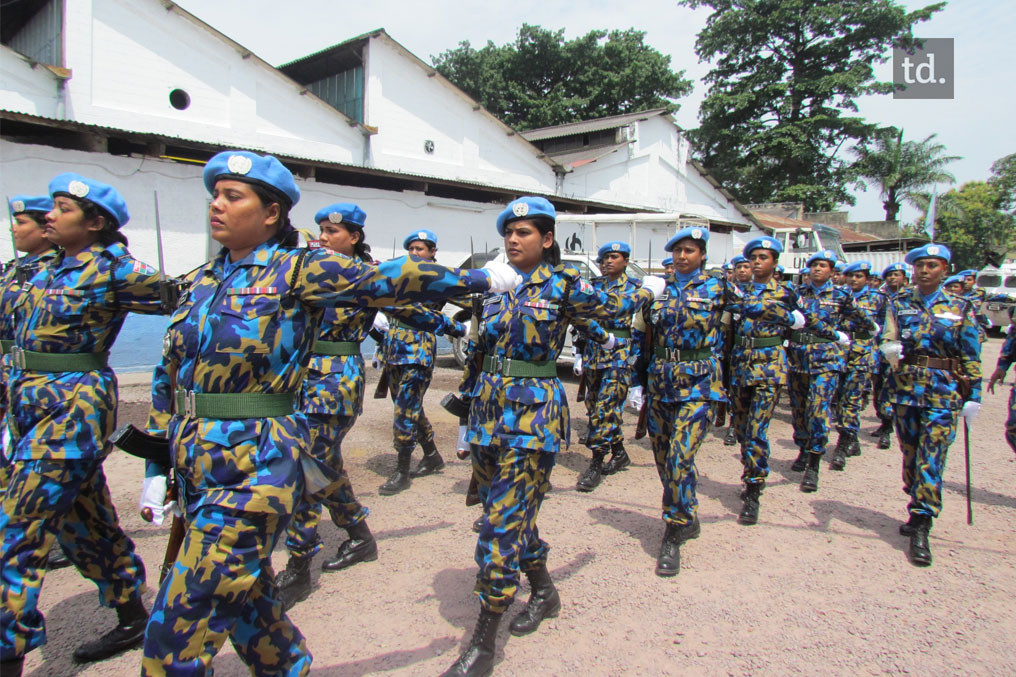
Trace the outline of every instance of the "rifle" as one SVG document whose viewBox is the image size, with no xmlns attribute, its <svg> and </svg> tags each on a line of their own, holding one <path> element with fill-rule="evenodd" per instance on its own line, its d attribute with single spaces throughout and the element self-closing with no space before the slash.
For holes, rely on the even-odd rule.
<svg viewBox="0 0 1016 677">
<path fill-rule="evenodd" d="M 965 417 L 963 424 L 964 436 L 965 466 L 966 501 L 967 509 L 967 525 L 973 525 L 972 509 L 971 488 L 970 456 L 969 427 Z"/>
<path fill-rule="evenodd" d="M 388 367 L 382 363 L 380 376 L 373 396 L 374 399 L 384 399 L 388 397 L 390 377 Z"/>
<path fill-rule="evenodd" d="M 160 305 L 164 314 L 170 314 L 177 308 L 180 292 L 179 286 L 174 282 L 167 280 L 164 263 L 164 251 L 161 233 L 161 224 L 157 191 L 153 191 L 156 231 L 160 297 Z"/>
<path fill-rule="evenodd" d="M 652 358 L 651 352 L 653 347 L 653 327 L 651 315 L 646 323 L 646 328 L 645 335 L 642 347 L 642 357 L 640 369 L 645 392 L 636 425 L 635 434 L 635 439 L 641 439 L 645 437 L 647 433 L 648 415 L 648 381 L 649 365 Z M 652 267 L 651 248 L 651 239 L 649 245 L 649 266 Z"/>
<path fill-rule="evenodd" d="M 587 390 L 587 385 L 586 374 L 584 370 L 580 377 L 576 399 L 579 402 L 584 402 L 586 398 Z"/>
</svg>

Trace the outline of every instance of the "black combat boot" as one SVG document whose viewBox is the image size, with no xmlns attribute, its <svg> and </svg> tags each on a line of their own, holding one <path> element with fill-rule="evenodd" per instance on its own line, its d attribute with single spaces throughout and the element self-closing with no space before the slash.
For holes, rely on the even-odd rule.
<svg viewBox="0 0 1016 677">
<path fill-rule="evenodd" d="M 420 478 L 437 472 L 443 469 L 445 464 L 433 440 L 421 443 L 421 445 L 424 455 L 414 471 L 410 474 L 412 478 Z"/>
<path fill-rule="evenodd" d="M 667 523 L 666 530 L 661 544 L 660 553 L 658 557 L 655 572 L 657 576 L 664 577 L 670 577 L 675 576 L 679 573 L 680 567 L 680 547 L 681 543 L 680 534 L 680 527 Z"/>
<path fill-rule="evenodd" d="M 913 534 L 919 522 L 919 516 L 911 512 L 907 522 L 899 526 L 899 533 L 904 536 L 909 536 Z"/>
<path fill-rule="evenodd" d="M 713 424 L 715 428 L 720 429 L 724 427 L 726 420 L 726 410 L 727 406 L 726 402 L 719 402 L 717 405 L 716 413 Z"/>
<path fill-rule="evenodd" d="M 605 454 L 600 452 L 593 452 L 593 456 L 590 465 L 577 482 L 576 489 L 582 492 L 591 492 L 599 485 L 602 479 L 603 469 L 603 461 Z"/>
<path fill-rule="evenodd" d="M 410 465 L 411 460 L 412 448 L 405 450 L 398 450 L 397 466 L 396 470 L 379 489 L 379 494 L 384 495 L 393 495 L 407 489 L 411 486 Z"/>
<path fill-rule="evenodd" d="M 58 542 L 56 542 L 50 550 L 48 555 L 47 564 L 47 570 L 55 570 L 71 566 L 71 561 L 66 555 Z"/>
<path fill-rule="evenodd" d="M 809 453 L 807 460 L 807 467 L 805 468 L 803 477 L 800 486 L 801 492 L 811 493 L 818 490 L 819 471 L 822 454 L 813 453 Z"/>
<path fill-rule="evenodd" d="M 322 563 L 322 571 L 337 571 L 361 562 L 374 561 L 378 559 L 378 550 L 377 543 L 364 519 L 358 523 L 346 528 L 349 538 L 338 547 L 335 557 Z"/>
<path fill-rule="evenodd" d="M 603 475 L 612 475 L 619 471 L 624 469 L 630 465 L 631 461 L 624 447 L 623 443 L 612 444 L 612 455 L 609 461 L 603 467 Z"/>
<path fill-rule="evenodd" d="M 852 433 L 850 446 L 846 452 L 846 456 L 848 457 L 861 456 L 861 451 L 859 441 L 856 433 Z"/>
<path fill-rule="evenodd" d="M 917 566 L 930 566 L 932 563 L 932 555 L 929 542 L 929 535 L 932 524 L 932 517 L 924 515 L 916 515 L 916 523 L 913 531 L 910 535 L 909 554 L 911 562 Z"/>
<path fill-rule="evenodd" d="M 481 531 L 485 517 L 485 514 L 482 514 L 473 522 L 471 527 L 472 531 L 479 534 Z"/>
<path fill-rule="evenodd" d="M 877 446 L 880 449 L 889 449 L 891 446 L 891 438 L 893 427 L 891 421 L 883 421 L 882 425 L 879 430 Z"/>
<path fill-rule="evenodd" d="M 309 596 L 312 589 L 310 573 L 310 565 L 313 555 L 291 555 L 284 570 L 277 576 L 275 582 L 279 589 L 279 597 L 285 611 L 289 610 L 299 602 L 304 600 Z"/>
<path fill-rule="evenodd" d="M 808 453 L 801 448 L 797 457 L 791 466 L 791 471 L 796 472 L 801 472 L 807 467 Z"/>
<path fill-rule="evenodd" d="M 830 467 L 835 470 L 841 471 L 845 469 L 846 458 L 850 445 L 851 438 L 854 437 L 849 433 L 844 431 L 840 431 L 837 443 L 833 451 L 830 461 Z"/>
<path fill-rule="evenodd" d="M 737 444 L 737 438 L 735 429 L 734 429 L 733 425 L 728 429 L 724 438 L 723 443 L 726 446 L 733 446 Z"/>
<path fill-rule="evenodd" d="M 492 612 L 481 608 L 480 614 L 478 619 L 469 645 L 454 664 L 446 671 L 440 677 L 487 677 L 493 672 L 493 668 L 496 636 L 502 614 Z"/>
<path fill-rule="evenodd" d="M 531 595 L 525 608 L 513 618 L 509 626 L 511 634 L 518 636 L 529 634 L 537 630 L 543 619 L 556 617 L 561 610 L 561 600 L 544 563 L 540 568 L 525 572 L 531 586 Z"/>
<path fill-rule="evenodd" d="M 87 663 L 101 660 L 141 645 L 148 620 L 148 613 L 140 597 L 116 607 L 119 625 L 97 639 L 80 645 L 73 653 L 74 660 L 79 663 Z M 8 676 L 5 670 L 4 677 Z"/>
<path fill-rule="evenodd" d="M 696 516 L 691 523 L 676 527 L 679 543 L 682 544 L 686 541 L 698 538 L 701 532 L 700 522 Z"/>
<path fill-rule="evenodd" d="M 765 483 L 759 483 L 748 483 L 741 495 L 743 502 L 743 506 L 738 518 L 738 522 L 743 525 L 754 525 L 758 522 L 758 518 L 760 506 L 760 497 Z"/>
<path fill-rule="evenodd" d="M 22 677 L 24 658 L 21 657 L 0 660 L 0 674 L 4 677 Z"/>
</svg>

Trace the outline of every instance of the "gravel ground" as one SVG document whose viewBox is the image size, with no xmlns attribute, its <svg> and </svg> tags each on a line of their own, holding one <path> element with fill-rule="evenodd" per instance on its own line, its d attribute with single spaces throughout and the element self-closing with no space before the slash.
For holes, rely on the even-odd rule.
<svg viewBox="0 0 1016 677">
<path fill-rule="evenodd" d="M 588 463 L 588 451 L 576 446 L 561 454 L 539 521 L 541 534 L 552 546 L 549 564 L 564 604 L 561 615 L 525 638 L 510 637 L 503 622 L 498 644 L 496 675 L 566 674 L 711 675 L 774 674 L 1016 674 L 1016 525 L 1016 458 L 1002 437 L 1009 387 L 988 396 L 971 437 L 974 525 L 966 525 L 962 436 L 955 442 L 945 476 L 945 508 L 931 535 L 935 564 L 923 570 L 910 565 L 897 526 L 906 517 L 898 448 L 878 450 L 866 432 L 877 426 L 870 406 L 862 423 L 863 456 L 850 459 L 845 473 L 822 468 L 819 493 L 803 495 L 789 466 L 795 457 L 787 398 L 783 398 L 772 427 L 773 467 L 757 527 L 738 526 L 740 462 L 715 430 L 698 453 L 701 537 L 682 547 L 682 570 L 678 578 L 660 579 L 652 573 L 662 533 L 659 485 L 647 440 L 627 442 L 633 465 L 588 495 L 574 491 L 575 480 Z M 442 359 L 425 404 L 448 463 L 441 475 L 416 480 L 410 490 L 394 497 L 379 497 L 377 489 L 394 466 L 390 402 L 370 401 L 343 450 L 355 490 L 371 511 L 370 524 L 379 541 L 380 559 L 342 572 L 321 574 L 315 565 L 315 592 L 291 612 L 314 654 L 314 675 L 352 676 L 393 672 L 409 675 L 437 675 L 452 663 L 470 634 L 479 608 L 472 594 L 475 536 L 469 529 L 478 509 L 463 506 L 470 466 L 454 458 L 455 420 L 438 406 L 441 397 L 457 385 L 459 371 Z M 130 675 L 139 672 L 139 649 L 92 666 L 75 666 L 69 657 L 74 646 L 115 624 L 113 612 L 97 607 L 95 588 L 70 568 L 48 574 L 41 602 L 50 642 L 26 660 L 27 675 Z M 143 464 L 117 451 L 104 464 L 125 527 L 152 572 L 161 561 L 168 530 L 144 524 L 136 510 Z M 122 391 L 121 421 L 143 422 L 147 409 L 145 387 L 126 387 Z M 227 645 L 214 662 L 217 677 L 246 675 L 246 668 Z M 992 371 L 1002 341 L 992 338 L 984 350 L 985 373 Z M 345 535 L 328 522 L 321 529 L 330 553 Z M 279 548 L 273 559 L 277 571 L 285 566 L 286 552 Z M 573 400 L 577 384 L 568 371 L 566 385 Z M 635 416 L 628 413 L 625 431 L 632 436 Z"/>
</svg>

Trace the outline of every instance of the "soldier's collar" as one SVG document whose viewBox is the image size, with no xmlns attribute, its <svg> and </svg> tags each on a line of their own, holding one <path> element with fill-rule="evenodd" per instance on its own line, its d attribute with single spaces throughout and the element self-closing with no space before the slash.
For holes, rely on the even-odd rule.
<svg viewBox="0 0 1016 677">
<path fill-rule="evenodd" d="M 543 282 L 550 278 L 553 272 L 553 268 L 547 263 L 542 261 L 532 270 L 528 277 L 523 279 L 523 284 L 527 284 L 531 283 L 536 284 Z"/>
<path fill-rule="evenodd" d="M 246 266 L 259 266 L 264 267 L 268 265 L 278 247 L 278 243 L 273 239 L 263 243 L 257 247 L 243 259 L 234 263 L 233 267 Z M 229 255 L 229 250 L 223 247 L 220 251 L 216 258 L 216 263 L 219 268 L 223 268 Z"/>
<path fill-rule="evenodd" d="M 100 254 L 106 247 L 99 243 L 95 242 L 73 256 L 68 256 L 65 252 L 61 252 L 61 258 L 59 264 L 59 268 L 64 269 L 72 269 L 79 268 L 85 265 Z"/>
</svg>

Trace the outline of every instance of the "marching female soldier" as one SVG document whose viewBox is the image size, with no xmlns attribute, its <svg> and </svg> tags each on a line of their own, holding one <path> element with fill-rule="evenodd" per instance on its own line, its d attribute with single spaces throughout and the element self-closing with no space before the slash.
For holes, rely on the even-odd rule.
<svg viewBox="0 0 1016 677">
<path fill-rule="evenodd" d="M 362 412 L 365 385 L 364 362 L 359 346 L 371 330 L 378 309 L 349 306 L 325 309 L 317 338 L 312 347 L 307 376 L 302 388 L 300 410 L 307 415 L 310 433 L 309 454 L 316 462 L 307 476 L 318 478 L 319 486 L 306 492 L 321 502 L 303 500 L 292 518 L 286 532 L 286 546 L 291 556 L 285 570 L 275 579 L 286 611 L 311 592 L 309 565 L 313 557 L 322 548 L 317 529 L 324 504 L 336 526 L 346 529 L 350 537 L 338 547 L 335 557 L 322 563 L 323 571 L 338 571 L 360 562 L 377 560 L 377 544 L 366 522 L 369 511 L 357 501 L 342 462 L 341 443 Z M 364 239 L 365 212 L 353 203 L 336 203 L 319 210 L 315 218 L 321 229 L 320 242 L 327 249 L 362 262 L 371 262 Z M 433 312 L 418 304 L 386 310 L 411 326 L 451 332 L 454 323 L 441 314 Z"/>
<path fill-rule="evenodd" d="M 990 378 L 988 388 L 989 392 L 994 393 L 994 387 L 996 383 L 1003 382 L 1007 371 L 1016 358 L 1016 324 L 1012 324 L 1014 311 L 1010 308 L 1010 323 L 1005 341 L 1000 352 L 996 367 Z M 1014 383 L 1009 396 L 1009 410 L 1005 424 L 1005 438 L 1012 449 L 1016 453 L 1016 383 Z"/>
<path fill-rule="evenodd" d="M 340 305 L 390 305 L 487 289 L 496 276 L 499 290 L 513 287 L 518 276 L 505 265 L 495 271 L 459 271 L 402 258 L 371 267 L 321 249 L 294 250 L 288 211 L 300 196 L 292 174 L 274 157 L 229 150 L 213 157 L 205 167 L 203 180 L 212 197 L 209 209 L 211 236 L 224 246 L 218 256 L 189 275 L 190 286 L 169 323 L 162 362 L 155 372 L 150 430 L 168 437 L 187 526 L 180 552 L 157 596 L 144 641 L 143 675 L 204 674 L 227 636 L 255 675 L 306 674 L 312 661 L 301 634 L 289 620 L 274 592 L 269 556 L 289 514 L 297 508 L 305 488 L 300 458 L 309 435 L 306 416 L 297 407 L 299 390 L 324 307 Z M 146 491 L 146 503 L 158 505 L 165 497 L 157 490 Z"/>
<path fill-rule="evenodd" d="M 43 617 L 37 606 L 48 554 L 57 536 L 77 569 L 99 586 L 101 604 L 117 609 L 119 623 L 111 632 L 78 648 L 73 655 L 80 662 L 98 660 L 140 643 L 147 615 L 141 599 L 145 578 L 144 567 L 131 541 L 120 528 L 101 464 L 111 448 L 107 442 L 116 420 L 117 382 L 107 357 L 128 312 L 157 313 L 162 310 L 160 284 L 155 270 L 131 258 L 120 228 L 130 219 L 124 200 L 112 186 L 68 172 L 54 178 L 48 187 L 55 205 L 46 217 L 45 238 L 62 249 L 25 284 L 14 303 L 15 342 L 11 348 L 9 395 L 11 430 L 14 439 L 8 487 L 0 516 L 2 582 L 2 654 L 5 675 L 18 673 L 24 654 L 46 642 Z"/>
<path fill-rule="evenodd" d="M 942 478 L 948 450 L 954 439 L 959 415 L 971 423 L 980 410 L 981 388 L 980 347 L 977 324 L 971 302 L 940 289 L 952 254 L 946 246 L 932 243 L 910 251 L 904 260 L 913 266 L 914 289 L 898 296 L 889 302 L 886 328 L 879 348 L 892 365 L 887 378 L 888 397 L 894 408 L 896 430 L 903 453 L 903 489 L 910 498 L 908 522 L 900 526 L 900 533 L 910 537 L 909 554 L 914 565 L 927 566 L 933 562 L 928 538 L 933 519 L 939 515 L 942 507 Z"/>
<path fill-rule="evenodd" d="M 880 449 L 889 449 L 891 445 L 891 435 L 893 427 L 893 415 L 892 406 L 888 399 L 888 392 L 884 386 L 888 375 L 889 365 L 879 352 L 877 356 L 878 371 L 873 384 L 873 400 L 880 423 L 879 427 L 870 434 L 878 438 L 876 446 Z M 877 320 L 880 326 L 885 326 L 885 315 L 887 311 L 889 302 L 893 300 L 899 295 L 906 292 L 908 283 L 908 269 L 905 263 L 900 262 L 891 264 L 884 269 L 882 276 L 885 283 L 878 289 L 887 299 Z"/>
<path fill-rule="evenodd" d="M 557 377 L 556 360 L 562 348 L 569 322 L 584 327 L 593 319 L 606 320 L 632 312 L 663 288 L 661 278 L 646 277 L 642 288 L 626 298 L 597 291 L 573 270 L 557 266 L 560 254 L 554 239 L 555 209 L 545 198 L 524 196 L 510 203 L 497 219 L 498 233 L 504 236 L 508 260 L 526 279 L 517 289 L 484 299 L 478 349 L 484 354 L 482 368 L 473 394 L 467 436 L 472 446 L 473 467 L 485 504 L 486 519 L 482 521 L 475 557 L 479 568 L 475 590 L 482 607 L 470 644 L 445 675 L 487 675 L 492 670 L 496 632 L 504 611 L 511 605 L 518 586 L 520 569 L 529 577 L 532 593 L 526 608 L 511 621 L 511 633 L 521 635 L 535 631 L 543 619 L 557 614 L 561 603 L 546 566 L 548 544 L 540 539 L 536 520 L 562 440 L 569 439 L 569 414 L 562 384 Z"/>
</svg>

